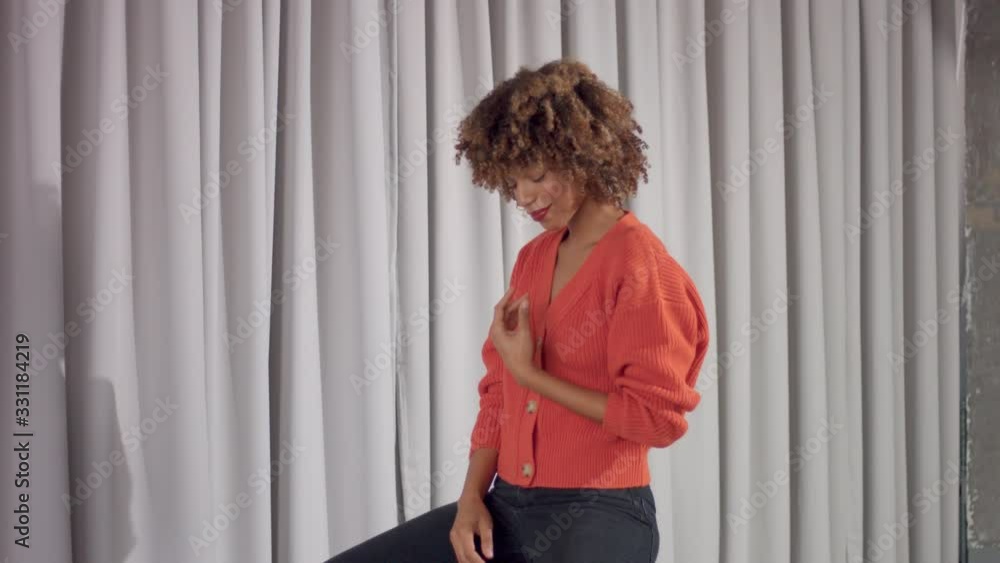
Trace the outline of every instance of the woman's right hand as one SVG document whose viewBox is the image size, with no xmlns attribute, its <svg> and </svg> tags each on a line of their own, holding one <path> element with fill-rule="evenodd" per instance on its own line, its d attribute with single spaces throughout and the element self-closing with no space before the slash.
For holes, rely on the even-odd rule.
<svg viewBox="0 0 1000 563">
<path fill-rule="evenodd" d="M 526 292 L 513 301 L 506 304 L 503 312 L 504 324 L 507 329 L 512 331 L 517 329 L 518 325 L 518 308 L 522 301 L 526 300 L 529 294 Z"/>
<path fill-rule="evenodd" d="M 493 558 L 493 540 L 492 536 L 493 524 L 492 517 L 482 498 L 474 496 L 461 497 L 457 504 L 457 514 L 452 528 L 449 537 L 459 563 L 485 563 L 476 551 L 474 543 L 474 536 L 479 535 L 482 551 L 488 560 Z"/>
</svg>

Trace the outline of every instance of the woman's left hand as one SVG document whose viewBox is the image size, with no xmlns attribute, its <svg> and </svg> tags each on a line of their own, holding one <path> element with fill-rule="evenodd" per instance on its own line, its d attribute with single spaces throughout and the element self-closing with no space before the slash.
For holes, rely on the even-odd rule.
<svg viewBox="0 0 1000 563">
<path fill-rule="evenodd" d="M 490 331 L 490 338 L 508 370 L 517 380 L 519 384 L 525 384 L 524 379 L 533 366 L 533 359 L 536 346 L 530 326 L 530 305 L 526 296 L 522 296 L 513 305 L 517 306 L 516 313 L 516 325 L 511 327 L 507 321 L 510 296 L 512 289 L 508 290 L 494 308 L 494 316 Z"/>
</svg>

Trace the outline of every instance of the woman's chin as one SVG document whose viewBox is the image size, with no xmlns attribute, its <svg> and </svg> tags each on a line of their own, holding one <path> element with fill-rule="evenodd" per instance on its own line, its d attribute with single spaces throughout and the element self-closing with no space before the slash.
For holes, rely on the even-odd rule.
<svg viewBox="0 0 1000 563">
<path fill-rule="evenodd" d="M 543 229 L 549 231 L 553 231 L 561 229 L 564 224 L 556 218 L 546 215 L 542 220 L 537 222 Z"/>
</svg>

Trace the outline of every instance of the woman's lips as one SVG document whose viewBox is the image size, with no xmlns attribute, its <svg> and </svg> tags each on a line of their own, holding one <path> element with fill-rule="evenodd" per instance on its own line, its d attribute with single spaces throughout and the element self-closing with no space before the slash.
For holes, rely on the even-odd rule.
<svg viewBox="0 0 1000 563">
<path fill-rule="evenodd" d="M 534 220 L 539 221 L 543 220 L 549 210 L 551 205 L 542 209 L 529 213 Z"/>
</svg>

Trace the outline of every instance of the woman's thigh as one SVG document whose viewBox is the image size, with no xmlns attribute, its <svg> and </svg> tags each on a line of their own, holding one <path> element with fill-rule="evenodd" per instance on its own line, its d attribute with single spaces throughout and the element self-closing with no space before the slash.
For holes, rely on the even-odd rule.
<svg viewBox="0 0 1000 563">
<path fill-rule="evenodd" d="M 394 528 L 373 537 L 330 559 L 325 563 L 457 563 L 449 537 L 457 511 L 457 503 L 454 502 L 431 510 Z"/>
</svg>

